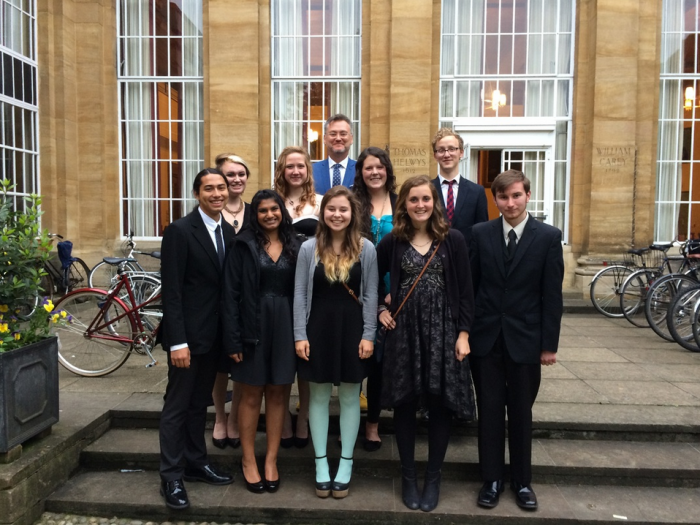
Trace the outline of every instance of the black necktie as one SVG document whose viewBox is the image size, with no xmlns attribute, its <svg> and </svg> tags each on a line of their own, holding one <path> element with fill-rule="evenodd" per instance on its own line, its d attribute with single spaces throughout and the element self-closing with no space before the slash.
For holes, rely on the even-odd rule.
<svg viewBox="0 0 700 525">
<path fill-rule="evenodd" d="M 508 232 L 508 236 L 509 242 L 507 248 L 507 258 L 508 262 L 512 261 L 516 251 L 517 245 L 517 236 L 513 228 Z"/>
<path fill-rule="evenodd" d="M 218 224 L 215 230 L 216 246 L 220 265 L 222 268 L 224 264 L 225 254 L 223 242 L 221 235 L 221 226 Z"/>
</svg>

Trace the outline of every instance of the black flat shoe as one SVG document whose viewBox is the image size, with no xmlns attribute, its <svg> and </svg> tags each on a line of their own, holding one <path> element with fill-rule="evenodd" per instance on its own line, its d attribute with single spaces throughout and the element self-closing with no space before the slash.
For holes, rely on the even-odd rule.
<svg viewBox="0 0 700 525">
<path fill-rule="evenodd" d="M 177 480 L 169 481 L 161 480 L 160 494 L 164 497 L 166 506 L 175 510 L 182 510 L 187 509 L 190 505 L 183 481 L 179 479 Z"/>
<path fill-rule="evenodd" d="M 221 449 L 225 449 L 228 444 L 228 438 L 224 438 L 220 439 L 212 437 L 212 444 L 217 448 Z"/>
<path fill-rule="evenodd" d="M 378 451 L 381 447 L 382 443 L 381 441 L 377 441 L 366 439 L 365 438 L 363 445 L 364 450 L 368 452 L 374 452 Z"/>
<path fill-rule="evenodd" d="M 276 480 L 267 480 L 263 478 L 263 482 L 265 486 L 266 491 L 270 493 L 274 493 L 275 491 L 276 493 L 279 488 L 280 484 L 280 477 Z"/>
<path fill-rule="evenodd" d="M 232 475 L 224 472 L 218 471 L 210 465 L 207 465 L 200 468 L 186 468 L 184 474 L 184 481 L 197 481 L 206 483 L 212 485 L 227 485 L 233 483 L 234 479 Z"/>
<path fill-rule="evenodd" d="M 241 443 L 240 438 L 231 438 L 227 437 L 226 439 L 228 446 L 229 446 L 235 449 L 240 447 Z"/>
<path fill-rule="evenodd" d="M 261 479 L 260 481 L 252 483 L 248 482 L 245 476 L 242 461 L 240 465 L 241 467 L 241 471 L 246 487 L 249 492 L 257 494 L 264 493 L 266 489 L 264 481 Z"/>
<path fill-rule="evenodd" d="M 520 508 L 527 510 L 537 510 L 538 506 L 537 498 L 533 490 L 530 486 L 525 485 L 515 482 L 511 482 L 511 490 L 515 493 L 516 503 Z"/>
<path fill-rule="evenodd" d="M 499 502 L 499 496 L 504 490 L 503 482 L 500 480 L 495 481 L 490 481 L 484 482 L 479 492 L 477 503 L 480 507 L 489 508 L 493 508 L 497 506 Z"/>
<path fill-rule="evenodd" d="M 295 447 L 300 449 L 304 448 L 308 445 L 309 441 L 309 437 L 304 438 L 300 438 L 295 436 L 293 439 L 294 439 L 294 445 Z"/>
<path fill-rule="evenodd" d="M 295 438 L 293 435 L 292 437 L 286 438 L 281 438 L 280 442 L 280 446 L 283 448 L 288 449 L 293 447 L 295 442 Z"/>
</svg>

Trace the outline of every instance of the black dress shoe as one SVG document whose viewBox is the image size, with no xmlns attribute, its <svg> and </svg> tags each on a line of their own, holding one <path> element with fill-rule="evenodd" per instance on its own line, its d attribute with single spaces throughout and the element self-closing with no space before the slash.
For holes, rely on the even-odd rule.
<svg viewBox="0 0 700 525">
<path fill-rule="evenodd" d="M 416 510 L 420 508 L 420 496 L 418 491 L 416 469 L 414 468 L 408 468 L 402 467 L 402 501 L 406 507 L 412 510 Z"/>
<path fill-rule="evenodd" d="M 265 492 L 266 488 L 265 484 L 262 479 L 260 481 L 251 483 L 247 481 L 243 468 L 242 461 L 240 465 L 241 467 L 241 471 L 246 487 L 249 492 L 259 494 Z"/>
<path fill-rule="evenodd" d="M 186 468 L 184 474 L 184 479 L 187 481 L 198 481 L 213 485 L 227 485 L 233 483 L 234 479 L 233 476 L 223 472 L 219 472 L 210 465 L 199 468 Z"/>
<path fill-rule="evenodd" d="M 293 439 L 294 441 L 294 445 L 295 447 L 300 449 L 304 448 L 308 445 L 309 441 L 309 437 L 304 438 L 300 438 L 296 436 L 295 435 Z"/>
<path fill-rule="evenodd" d="M 426 472 L 424 485 L 420 503 L 420 509 L 425 512 L 429 512 L 435 509 L 438 505 L 440 488 L 441 475 L 441 471 L 435 472 Z"/>
<path fill-rule="evenodd" d="M 497 506 L 499 501 L 499 495 L 504 491 L 503 482 L 500 480 L 496 481 L 486 481 L 482 486 L 479 493 L 477 502 L 479 506 L 486 508 L 493 508 Z"/>
<path fill-rule="evenodd" d="M 217 448 L 221 449 L 225 449 L 228 444 L 228 438 L 224 438 L 220 439 L 212 437 L 212 444 Z"/>
<path fill-rule="evenodd" d="M 240 438 L 233 438 L 227 437 L 226 439 L 228 446 L 229 446 L 235 449 L 240 447 L 241 443 Z"/>
<path fill-rule="evenodd" d="M 374 452 L 378 451 L 381 447 L 382 443 L 381 441 L 377 441 L 365 439 L 363 446 L 364 450 L 368 452 Z"/>
<path fill-rule="evenodd" d="M 519 507 L 528 510 L 536 510 L 538 506 L 536 495 L 530 486 L 521 484 L 516 482 L 511 482 L 511 489 L 515 494 L 516 502 Z"/>
<path fill-rule="evenodd" d="M 292 437 L 286 438 L 281 438 L 280 442 L 280 446 L 283 448 L 288 449 L 294 446 L 295 438 L 293 435 Z"/>
<path fill-rule="evenodd" d="M 280 483 L 280 479 L 278 476 L 278 479 L 273 481 L 274 480 L 268 480 L 263 478 L 263 482 L 265 487 L 265 490 L 270 493 L 274 493 L 275 492 L 279 489 Z"/>
<path fill-rule="evenodd" d="M 183 481 L 180 479 L 176 480 L 170 481 L 161 480 L 161 484 L 160 493 L 164 498 L 167 507 L 177 510 L 182 510 L 188 508 L 190 505 Z"/>
</svg>

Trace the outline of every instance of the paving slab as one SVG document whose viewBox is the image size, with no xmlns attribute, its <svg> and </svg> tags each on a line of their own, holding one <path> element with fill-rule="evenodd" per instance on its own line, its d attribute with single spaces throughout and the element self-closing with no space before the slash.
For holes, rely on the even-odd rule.
<svg viewBox="0 0 700 525">
<path fill-rule="evenodd" d="M 618 362 L 628 362 L 628 359 L 609 349 L 602 345 L 596 345 L 591 342 L 591 346 L 582 347 L 578 346 L 565 347 L 560 346 L 557 357 L 563 363 L 575 361 L 584 362 L 592 362 L 600 364 Z"/>
<path fill-rule="evenodd" d="M 700 398 L 694 396 L 670 383 L 658 381 L 620 381 L 586 380 L 586 383 L 612 403 L 619 404 L 650 405 L 677 406 L 700 406 Z"/>
<path fill-rule="evenodd" d="M 651 370 L 647 370 L 644 366 L 629 362 L 620 363 L 616 362 L 608 362 L 605 366 L 601 366 L 600 363 L 575 361 L 566 361 L 562 363 L 562 368 L 566 369 L 571 373 L 573 377 L 581 379 L 615 380 L 622 381 L 628 380 L 645 381 L 653 381 L 660 377 Z M 545 370 L 551 367 L 544 367 Z"/>
</svg>

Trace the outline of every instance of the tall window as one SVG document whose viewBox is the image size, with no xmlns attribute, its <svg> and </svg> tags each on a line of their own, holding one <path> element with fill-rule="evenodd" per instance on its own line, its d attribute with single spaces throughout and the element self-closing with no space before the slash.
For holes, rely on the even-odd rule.
<svg viewBox="0 0 700 525">
<path fill-rule="evenodd" d="M 700 0 L 663 0 L 658 139 L 655 240 L 659 242 L 700 237 L 700 125 L 700 102 L 698 96 L 700 85 L 700 49 L 698 39 L 700 35 Z"/>
<path fill-rule="evenodd" d="M 361 54 L 361 0 L 271 0 L 272 32 L 272 84 L 273 162 L 284 147 L 297 145 L 308 148 L 312 160 L 320 160 L 326 157 L 323 141 L 323 122 L 332 114 L 343 113 L 351 119 L 355 140 L 349 156 L 355 157 L 355 148 L 359 141 Z"/>
<path fill-rule="evenodd" d="M 202 0 L 119 0 L 117 18 L 119 35 L 118 58 L 121 164 L 122 235 L 132 231 L 139 237 L 152 238 L 161 236 L 165 226 L 186 214 L 195 203 L 190 191 L 194 177 L 203 166 L 203 79 L 202 56 Z"/>
<path fill-rule="evenodd" d="M 488 187 L 495 174 L 508 167 L 523 169 L 533 182 L 530 210 L 548 216 L 547 221 L 566 232 L 566 214 L 568 167 L 572 113 L 571 109 L 573 78 L 573 19 L 576 2 L 569 0 L 442 0 L 442 45 L 441 54 L 440 125 L 461 130 L 479 125 L 505 132 L 501 144 L 494 138 L 491 146 L 473 150 L 468 160 L 470 177 Z M 533 149 L 540 137 L 534 138 L 535 128 L 541 130 L 543 125 L 547 128 L 547 149 Z M 527 125 L 533 129 L 527 138 Z"/>
<path fill-rule="evenodd" d="M 0 179 L 9 179 L 14 186 L 15 206 L 23 206 L 23 196 L 40 192 L 38 176 L 38 122 L 36 32 L 36 1 L 0 0 L 0 95 Z"/>
</svg>

